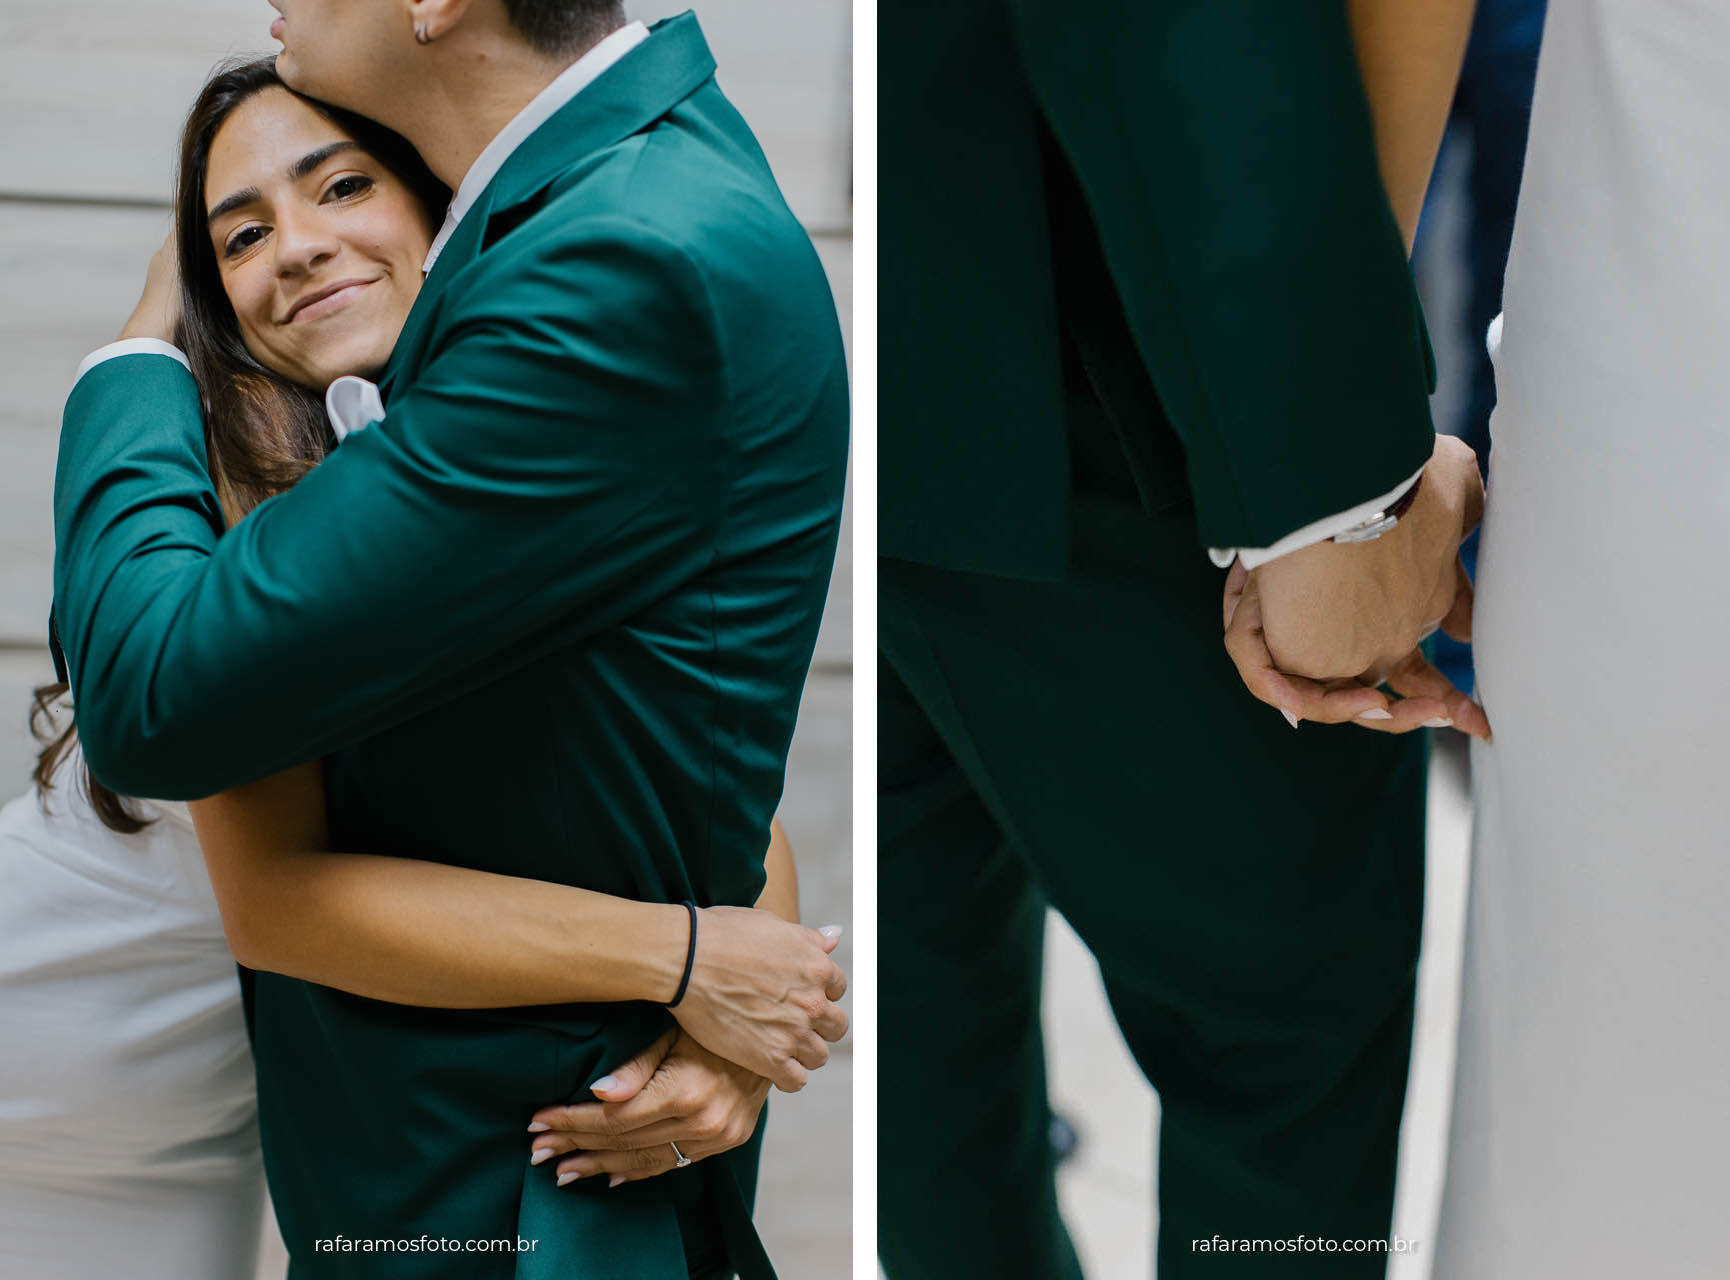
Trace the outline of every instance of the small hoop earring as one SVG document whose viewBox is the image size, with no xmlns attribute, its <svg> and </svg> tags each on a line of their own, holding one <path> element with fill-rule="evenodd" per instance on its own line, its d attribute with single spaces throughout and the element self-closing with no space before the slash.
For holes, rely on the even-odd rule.
<svg viewBox="0 0 1730 1280">
<path fill-rule="evenodd" d="M 417 42 L 421 45 L 428 45 L 432 42 L 424 25 L 417 25 L 415 28 L 415 37 Z"/>
</svg>

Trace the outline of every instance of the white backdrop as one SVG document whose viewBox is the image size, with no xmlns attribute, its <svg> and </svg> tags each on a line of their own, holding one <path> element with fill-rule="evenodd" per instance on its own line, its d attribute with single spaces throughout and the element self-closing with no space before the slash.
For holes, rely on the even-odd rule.
<svg viewBox="0 0 1730 1280">
<path fill-rule="evenodd" d="M 228 54 L 272 51 L 267 29 L 274 13 L 260 0 L 0 0 L 0 767 L 0 799 L 24 790 L 33 749 L 24 728 L 29 688 L 53 678 L 44 645 L 53 553 L 50 502 L 60 409 L 83 354 L 113 339 L 137 299 L 147 259 L 166 233 L 175 144 L 183 114 L 212 64 Z M 695 0 L 719 67 L 719 80 L 757 132 L 794 209 L 811 232 L 827 265 L 845 327 L 851 314 L 850 0 Z M 793 751 L 783 816 L 798 852 L 808 921 L 850 923 L 851 526 L 849 519 Z M 779 1100 L 770 1133 L 759 1218 L 785 1276 L 835 1275 L 848 1249 L 851 1063 L 844 1050 L 801 1096 Z M 682 5 L 627 2 L 631 16 L 651 20 L 681 11 Z"/>
</svg>

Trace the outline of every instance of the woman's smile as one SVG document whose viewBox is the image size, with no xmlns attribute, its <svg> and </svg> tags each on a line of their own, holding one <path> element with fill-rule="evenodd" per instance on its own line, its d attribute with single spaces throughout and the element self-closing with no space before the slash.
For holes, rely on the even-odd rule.
<svg viewBox="0 0 1730 1280">
<path fill-rule="evenodd" d="M 380 277 L 343 280 L 306 292 L 291 305 L 284 322 L 290 324 L 313 321 L 343 309 Z"/>
</svg>

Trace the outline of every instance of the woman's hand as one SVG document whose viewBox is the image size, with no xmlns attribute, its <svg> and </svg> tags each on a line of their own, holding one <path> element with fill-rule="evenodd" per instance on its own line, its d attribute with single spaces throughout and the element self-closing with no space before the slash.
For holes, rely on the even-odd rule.
<svg viewBox="0 0 1730 1280">
<path fill-rule="evenodd" d="M 794 1092 L 806 1085 L 808 1074 L 828 1061 L 828 1043 L 839 1041 L 848 1029 L 848 1016 L 835 1002 L 846 992 L 846 975 L 830 957 L 841 936 L 839 927 L 816 930 L 788 922 L 762 909 L 714 906 L 699 912 L 695 961 L 687 993 L 672 1013 L 684 1030 L 707 1050 L 768 1080 L 784 1092 Z"/>
<path fill-rule="evenodd" d="M 173 343 L 179 316 L 180 274 L 173 230 L 151 258 L 143 293 L 138 304 L 120 335 L 121 339 L 150 338 Z"/>
<path fill-rule="evenodd" d="M 669 1031 L 651 1046 L 593 1086 L 599 1102 L 545 1108 L 534 1115 L 531 1163 L 540 1164 L 557 1156 L 575 1153 L 557 1165 L 557 1184 L 562 1186 L 586 1176 L 608 1173 L 610 1186 L 655 1176 L 677 1167 L 679 1154 L 694 1162 L 739 1146 L 753 1135 L 769 1089 L 769 1081 L 711 1053 L 683 1032 Z"/>
<path fill-rule="evenodd" d="M 1438 627 L 1462 642 L 1470 638 L 1472 591 L 1458 549 L 1481 519 L 1485 491 L 1472 448 L 1452 436 L 1438 435 L 1413 503 L 1395 527 L 1379 539 L 1361 543 L 1319 543 L 1282 556 L 1246 573 L 1239 561 L 1227 576 L 1224 594 L 1225 647 L 1250 693 L 1284 713 L 1290 721 L 1352 722 L 1382 732 L 1406 732 L 1443 719 L 1472 735 L 1488 738 L 1490 730 L 1483 711 L 1425 660 L 1417 646 Z M 1402 697 L 1395 701 L 1376 691 L 1383 682 Z"/>
</svg>

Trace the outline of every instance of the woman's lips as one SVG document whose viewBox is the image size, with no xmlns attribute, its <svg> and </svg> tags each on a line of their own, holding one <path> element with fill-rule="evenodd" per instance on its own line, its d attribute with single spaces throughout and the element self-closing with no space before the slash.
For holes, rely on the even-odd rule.
<svg viewBox="0 0 1730 1280">
<path fill-rule="evenodd" d="M 361 291 L 377 281 L 356 281 L 340 288 L 328 295 L 299 308 L 290 318 L 289 324 L 316 319 L 341 309 Z"/>
<path fill-rule="evenodd" d="M 272 21 L 269 30 L 269 36 L 273 39 L 280 40 L 285 24 L 285 19 L 280 15 Z"/>
</svg>

